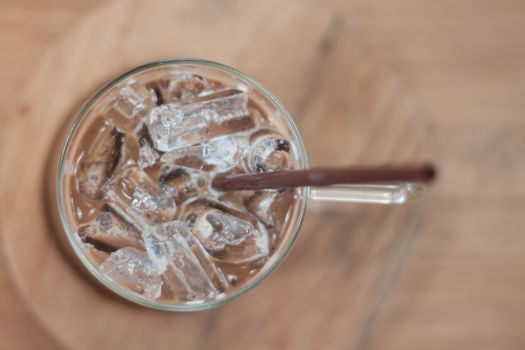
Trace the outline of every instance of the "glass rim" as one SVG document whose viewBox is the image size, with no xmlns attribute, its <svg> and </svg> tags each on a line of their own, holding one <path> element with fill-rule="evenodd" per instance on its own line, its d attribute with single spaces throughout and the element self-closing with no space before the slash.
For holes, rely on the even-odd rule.
<svg viewBox="0 0 525 350">
<path fill-rule="evenodd" d="M 102 86 L 82 107 L 75 117 L 74 121 L 68 129 L 65 139 L 60 151 L 56 187 L 57 202 L 60 220 L 70 246 L 81 263 L 97 281 L 124 299 L 143 306 L 164 311 L 181 312 L 189 312 L 210 309 L 221 305 L 238 298 L 255 288 L 268 278 L 282 263 L 290 252 L 296 241 L 303 225 L 309 195 L 310 187 L 302 187 L 300 191 L 301 201 L 298 216 L 293 228 L 290 239 L 273 255 L 269 259 L 255 276 L 241 287 L 221 298 L 208 301 L 182 304 L 169 304 L 145 298 L 118 285 L 98 270 L 87 257 L 74 236 L 75 231 L 71 226 L 64 205 L 63 177 L 64 163 L 70 149 L 73 137 L 81 122 L 94 104 L 112 88 L 119 83 L 135 74 L 157 67 L 182 64 L 190 64 L 211 67 L 231 74 L 259 92 L 268 99 L 281 114 L 290 130 L 297 146 L 300 166 L 304 168 L 308 168 L 308 160 L 304 144 L 299 131 L 291 116 L 278 99 L 266 88 L 253 78 L 232 67 L 213 61 L 195 58 L 171 58 L 147 63 L 126 71 Z"/>
</svg>

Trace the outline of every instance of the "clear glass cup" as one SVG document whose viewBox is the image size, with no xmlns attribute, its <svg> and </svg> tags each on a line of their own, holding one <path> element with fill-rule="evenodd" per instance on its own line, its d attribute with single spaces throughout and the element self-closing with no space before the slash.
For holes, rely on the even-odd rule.
<svg viewBox="0 0 525 350">
<path fill-rule="evenodd" d="M 165 303 L 145 298 L 120 286 L 101 273 L 85 254 L 74 236 L 75 232 L 69 219 L 72 214 L 65 202 L 66 174 L 72 170 L 73 161 L 71 157 L 75 134 L 84 120 L 99 106 L 107 103 L 109 92 L 123 82 L 133 78 L 140 79 L 141 75 L 147 74 L 151 77 L 166 74 L 175 68 L 181 70 L 188 68 L 195 72 L 204 76 L 211 76 L 233 86 L 240 84 L 247 88 L 251 97 L 256 96 L 259 102 L 265 103 L 267 109 L 281 117 L 288 130 L 298 158 L 297 168 L 308 168 L 308 159 L 300 133 L 291 116 L 274 95 L 254 79 L 235 69 L 212 61 L 185 58 L 152 62 L 126 72 L 109 82 L 90 98 L 80 110 L 70 125 L 64 128 L 55 148 L 52 152 L 48 178 L 48 196 L 50 200 L 50 214 L 54 222 L 58 237 L 63 246 L 76 264 L 98 283 L 125 299 L 140 305 L 160 310 L 182 312 L 203 310 L 218 306 L 235 299 L 262 283 L 283 261 L 291 249 L 301 230 L 309 201 L 322 202 L 337 202 L 391 204 L 401 204 L 420 195 L 421 186 L 410 183 L 398 183 L 367 185 L 337 186 L 322 188 L 314 188 L 304 187 L 299 190 L 299 204 L 292 209 L 290 222 L 287 226 L 281 244 L 257 274 L 246 283 L 219 299 L 195 303 L 175 304 Z"/>
</svg>

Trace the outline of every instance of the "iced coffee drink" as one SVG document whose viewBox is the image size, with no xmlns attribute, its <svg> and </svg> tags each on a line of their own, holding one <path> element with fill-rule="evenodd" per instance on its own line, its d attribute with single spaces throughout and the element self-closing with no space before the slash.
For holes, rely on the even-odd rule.
<svg viewBox="0 0 525 350">
<path fill-rule="evenodd" d="M 103 282 L 115 291 L 123 290 L 127 295 L 164 304 L 198 304 L 223 299 L 252 284 L 270 264 L 275 264 L 273 257 L 288 245 L 300 215 L 302 202 L 299 189 L 219 192 L 210 185 L 216 174 L 268 172 L 302 167 L 296 139 L 287 120 L 266 95 L 232 72 L 191 62 L 160 65 L 128 74 L 105 88 L 87 105 L 71 131 L 63 152 L 61 192 L 64 216 L 77 252 L 104 278 Z"/>
</svg>

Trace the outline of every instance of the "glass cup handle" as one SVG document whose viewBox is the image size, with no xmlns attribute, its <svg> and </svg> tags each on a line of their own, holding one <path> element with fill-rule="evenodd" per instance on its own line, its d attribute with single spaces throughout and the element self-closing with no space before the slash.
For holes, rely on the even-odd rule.
<svg viewBox="0 0 525 350">
<path fill-rule="evenodd" d="M 329 202 L 352 203 L 385 204 L 402 204 L 415 199 L 420 198 L 424 190 L 424 186 L 419 184 L 414 183 L 402 182 L 403 183 L 373 184 L 339 185 L 324 187 L 310 187 L 309 200 L 317 202 Z"/>
</svg>

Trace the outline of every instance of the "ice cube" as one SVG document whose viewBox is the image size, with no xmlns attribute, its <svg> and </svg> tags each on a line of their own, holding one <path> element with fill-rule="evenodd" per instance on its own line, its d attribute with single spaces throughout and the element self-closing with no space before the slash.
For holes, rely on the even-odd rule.
<svg viewBox="0 0 525 350">
<path fill-rule="evenodd" d="M 130 155 L 134 156 L 138 153 L 137 163 L 140 168 L 143 169 L 151 167 L 155 164 L 160 157 L 160 155 L 153 147 L 153 142 L 150 137 L 148 129 L 144 123 L 139 123 L 136 127 L 133 134 L 131 135 L 130 140 L 127 145 L 129 149 Z M 133 143 L 133 147 L 131 147 L 131 143 Z"/>
<path fill-rule="evenodd" d="M 143 245 L 140 239 L 140 234 L 135 227 L 128 223 L 122 218 L 114 213 L 110 212 L 104 212 L 95 219 L 79 228 L 78 234 L 82 241 L 91 244 L 100 250 L 108 252 L 114 251 L 121 248 L 130 247 L 142 248 Z"/>
<path fill-rule="evenodd" d="M 82 163 L 80 165 L 77 174 L 78 187 L 79 191 L 87 196 L 92 198 L 97 199 L 101 198 L 102 194 L 100 190 L 103 185 L 109 177 L 110 168 L 106 163 L 95 161 L 96 162 Z"/>
<path fill-rule="evenodd" d="M 144 171 L 132 166 L 131 165 L 119 172 L 118 176 L 105 187 L 105 194 L 109 202 L 109 206 L 125 219 L 141 230 L 143 230 L 145 226 L 169 221 L 173 219 L 176 213 L 176 204 L 169 194 L 159 188 L 155 183 Z"/>
<path fill-rule="evenodd" d="M 185 115 L 203 114 L 207 114 L 211 120 L 217 123 L 226 121 L 230 119 L 240 117 L 248 114 L 248 96 L 244 91 L 232 89 L 215 92 L 195 98 L 185 103 L 181 103 L 180 107 Z"/>
<path fill-rule="evenodd" d="M 264 172 L 286 170 L 293 168 L 294 162 L 291 145 L 289 141 L 278 135 L 270 134 L 256 138 L 252 143 L 247 159 L 247 165 L 250 170 L 254 172 Z"/>
<path fill-rule="evenodd" d="M 176 224 L 184 227 L 184 229 L 178 230 L 185 239 L 191 249 L 208 276 L 212 281 L 214 285 L 219 292 L 223 292 L 230 286 L 226 278 L 220 268 L 216 266 L 212 258 L 207 251 L 202 245 L 199 240 L 194 237 L 187 225 L 179 221 L 180 222 L 173 222 L 172 224 L 178 223 Z"/>
<path fill-rule="evenodd" d="M 249 107 L 248 110 L 248 115 L 253 119 L 253 123 L 261 128 L 268 125 L 270 121 L 270 120 L 263 115 L 262 110 L 259 106 L 259 108 L 253 107 Z"/>
<path fill-rule="evenodd" d="M 238 118 L 247 114 L 247 103 L 248 99 L 246 93 L 238 90 L 227 90 L 204 95 L 184 102 L 167 104 L 155 107 L 150 113 L 146 123 L 156 149 L 164 152 L 168 152 L 180 148 L 186 147 L 204 142 L 209 138 L 209 124 L 218 124 L 223 123 L 231 119 Z"/>
<path fill-rule="evenodd" d="M 215 138 L 204 144 L 203 151 L 203 159 L 206 164 L 214 165 L 216 171 L 223 172 L 235 167 L 244 157 L 248 150 L 249 146 L 247 138 L 243 136 L 228 136 L 224 136 Z"/>
<path fill-rule="evenodd" d="M 191 168 L 200 169 L 203 167 L 204 163 L 202 158 L 203 148 L 203 144 L 198 144 L 200 145 L 195 145 L 177 149 L 173 151 L 164 153 L 161 157 L 161 162 L 169 166 L 178 165 Z"/>
<path fill-rule="evenodd" d="M 226 290 L 228 286 L 228 282 L 222 272 L 213 262 L 205 250 L 193 236 L 185 224 L 179 221 L 175 221 L 154 227 L 145 237 L 146 247 L 151 260 L 162 274 L 172 293 L 182 300 L 189 301 L 203 300 L 214 297 Z"/>
<path fill-rule="evenodd" d="M 246 206 L 247 209 L 264 224 L 268 227 L 273 227 L 273 221 L 270 213 L 270 209 L 278 192 L 276 191 L 258 191 L 251 196 L 247 201 Z"/>
<path fill-rule="evenodd" d="M 208 135 L 210 139 L 211 138 L 226 135 L 245 133 L 255 128 L 256 122 L 252 114 L 248 114 L 240 116 L 217 122 L 211 123 L 209 125 L 209 131 Z"/>
<path fill-rule="evenodd" d="M 152 90 L 148 89 L 138 83 L 132 82 L 131 83 L 121 88 L 117 97 L 113 100 L 112 105 L 115 110 L 116 111 L 127 119 L 132 119 L 143 116 L 155 105 L 156 98 Z"/>
<path fill-rule="evenodd" d="M 175 101 L 186 100 L 191 98 L 195 98 L 211 87 L 208 81 L 201 76 L 194 74 L 178 74 L 171 78 L 168 87 L 167 92 L 169 101 Z"/>
<path fill-rule="evenodd" d="M 140 145 L 139 152 L 139 160 L 138 164 L 142 169 L 150 167 L 154 165 L 160 157 L 160 155 L 151 147 L 149 143 L 145 142 Z"/>
<path fill-rule="evenodd" d="M 278 233 L 280 233 L 286 220 L 286 216 L 293 202 L 295 192 L 292 190 L 277 191 L 269 190 L 264 191 L 259 191 L 254 193 L 245 203 L 247 209 L 265 225 L 268 229 L 273 229 Z"/>
<path fill-rule="evenodd" d="M 109 258 L 100 265 L 99 269 L 103 273 L 110 279 L 122 287 L 141 295 L 147 298 L 155 300 L 161 295 L 161 290 L 163 282 L 154 265 L 149 261 L 146 252 L 133 248 L 122 248 L 110 254 Z"/>
<path fill-rule="evenodd" d="M 254 223 L 237 216 L 215 209 L 210 208 L 197 216 L 193 232 L 207 250 L 219 261 L 234 264 L 241 264 L 257 260 L 268 256 L 269 252 L 269 245 L 267 233 L 261 225 L 254 226 Z"/>
<path fill-rule="evenodd" d="M 223 172 L 233 168 L 241 161 L 248 150 L 249 142 L 245 136 L 230 136 L 228 135 L 214 138 L 205 143 L 177 149 L 166 153 L 161 157 L 161 161 L 165 164 L 175 164 L 188 167 L 201 169 L 205 165 L 212 165 L 216 171 Z"/>
<path fill-rule="evenodd" d="M 165 165 L 161 171 L 160 181 L 161 187 L 165 192 L 170 194 L 177 204 L 181 204 L 186 201 L 197 196 L 206 189 L 207 181 L 204 172 L 194 169 L 179 166 L 171 164 L 173 165 Z"/>
<path fill-rule="evenodd" d="M 150 113 L 147 119 L 146 124 L 156 149 L 160 151 L 167 152 L 180 148 L 203 142 L 206 138 L 207 132 L 207 114 L 203 113 L 197 114 L 191 114 L 185 115 L 183 110 L 176 104 L 168 104 L 155 107 Z"/>
<path fill-rule="evenodd" d="M 157 79 L 159 80 L 153 80 L 145 84 L 145 87 L 151 91 L 153 95 L 156 107 L 157 106 L 159 106 L 168 102 L 168 96 L 167 91 L 168 83 L 166 80 L 162 79 Z"/>
<path fill-rule="evenodd" d="M 126 135 L 115 127 L 108 121 L 103 121 L 101 125 L 97 125 L 99 128 L 90 146 L 79 163 L 77 173 L 78 188 L 80 192 L 89 197 L 95 199 L 100 199 L 102 196 L 102 187 L 112 175 L 124 157 L 123 155 Z"/>
<path fill-rule="evenodd" d="M 226 206 L 239 210 L 244 211 L 246 210 L 245 204 L 248 199 L 253 195 L 253 191 L 225 191 L 227 192 L 217 193 L 218 198 L 217 199 Z M 233 172 L 229 172 L 229 174 L 240 173 L 242 172 L 235 172 L 236 168 Z"/>
</svg>

